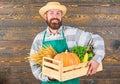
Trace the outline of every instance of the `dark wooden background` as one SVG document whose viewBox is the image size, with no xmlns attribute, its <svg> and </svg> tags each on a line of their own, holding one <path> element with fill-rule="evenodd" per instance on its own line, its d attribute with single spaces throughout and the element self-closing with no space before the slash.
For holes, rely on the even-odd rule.
<svg viewBox="0 0 120 84">
<path fill-rule="evenodd" d="M 54 0 L 0 0 L 0 84 L 39 84 L 39 81 L 36 80 L 32 74 L 31 71 L 28 61 L 24 58 L 28 56 L 29 56 L 29 52 L 31 47 L 32 42 L 37 33 L 41 31 L 46 27 L 46 23 L 45 22 L 40 16 L 38 12 L 38 11 L 46 2 L 51 1 L 56 1 Z M 85 76 L 84 77 L 80 77 L 81 81 L 81 84 L 120 84 L 120 0 L 56 0 L 67 6 L 68 10 L 66 15 L 63 19 L 63 24 L 80 28 L 86 31 L 88 31 L 99 34 L 100 35 L 104 38 L 106 47 L 106 56 L 104 60 L 103 61 L 104 70 L 94 75 L 89 77 Z"/>
</svg>

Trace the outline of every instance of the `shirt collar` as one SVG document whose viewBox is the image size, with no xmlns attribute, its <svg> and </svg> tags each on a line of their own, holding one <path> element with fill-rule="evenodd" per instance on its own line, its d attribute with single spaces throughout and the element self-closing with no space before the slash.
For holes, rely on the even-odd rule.
<svg viewBox="0 0 120 84">
<path fill-rule="evenodd" d="M 50 31 L 48 26 L 46 30 L 46 35 L 49 36 L 53 35 Z M 57 34 L 63 35 L 62 34 L 62 25 L 58 30 Z"/>
</svg>

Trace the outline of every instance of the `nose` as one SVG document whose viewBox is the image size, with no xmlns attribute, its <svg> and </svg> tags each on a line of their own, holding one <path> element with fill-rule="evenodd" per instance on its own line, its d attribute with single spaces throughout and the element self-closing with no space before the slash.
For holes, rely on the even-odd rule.
<svg viewBox="0 0 120 84">
<path fill-rule="evenodd" d="M 55 18 L 57 18 L 57 13 L 54 13 L 53 16 Z"/>
</svg>

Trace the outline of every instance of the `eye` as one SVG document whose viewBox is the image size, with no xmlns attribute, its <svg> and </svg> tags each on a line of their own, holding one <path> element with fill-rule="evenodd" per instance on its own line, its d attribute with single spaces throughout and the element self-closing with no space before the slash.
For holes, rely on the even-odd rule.
<svg viewBox="0 0 120 84">
<path fill-rule="evenodd" d="M 60 10 L 58 13 L 57 11 L 57 15 L 61 15 L 61 14 Z"/>
<path fill-rule="evenodd" d="M 57 14 L 60 14 L 60 12 L 57 12 Z"/>
</svg>

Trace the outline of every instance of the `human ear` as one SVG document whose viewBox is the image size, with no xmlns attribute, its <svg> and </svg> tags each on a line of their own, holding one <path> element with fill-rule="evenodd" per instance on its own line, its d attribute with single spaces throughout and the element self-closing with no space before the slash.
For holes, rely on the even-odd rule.
<svg viewBox="0 0 120 84">
<path fill-rule="evenodd" d="M 44 17 L 45 21 L 47 18 L 47 14 L 45 12 Z"/>
</svg>

